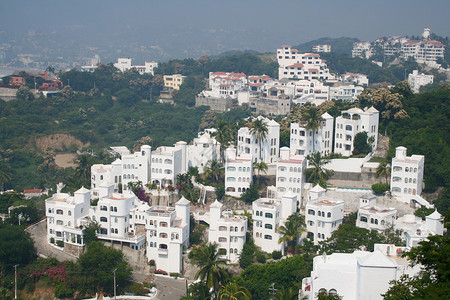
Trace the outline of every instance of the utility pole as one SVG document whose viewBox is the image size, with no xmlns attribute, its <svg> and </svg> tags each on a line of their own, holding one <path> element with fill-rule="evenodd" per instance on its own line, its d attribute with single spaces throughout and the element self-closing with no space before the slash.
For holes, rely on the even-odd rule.
<svg viewBox="0 0 450 300">
<path fill-rule="evenodd" d="M 116 273 L 117 269 L 114 269 L 113 274 L 114 272 L 114 300 L 116 300 Z"/>
<path fill-rule="evenodd" d="M 17 268 L 18 264 L 16 264 L 15 266 L 14 264 L 15 272 L 15 295 L 14 299 L 17 299 Z"/>
<path fill-rule="evenodd" d="M 277 290 L 277 289 L 274 288 L 275 284 L 276 283 L 272 283 L 269 289 L 269 292 L 270 290 L 273 296 Z"/>
</svg>

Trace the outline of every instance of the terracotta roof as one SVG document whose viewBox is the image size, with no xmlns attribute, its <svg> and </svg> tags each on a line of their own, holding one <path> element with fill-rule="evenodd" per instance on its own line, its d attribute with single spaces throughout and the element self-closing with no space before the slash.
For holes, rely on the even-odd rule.
<svg viewBox="0 0 450 300">
<path fill-rule="evenodd" d="M 301 67 L 305 66 L 301 63 L 296 63 L 294 64 L 287 67 Z"/>
<path fill-rule="evenodd" d="M 40 189 L 24 189 L 23 191 L 24 195 L 26 193 L 42 193 L 42 190 Z"/>
<path fill-rule="evenodd" d="M 261 86 L 265 84 L 263 83 L 254 83 L 250 84 L 250 86 Z"/>
<path fill-rule="evenodd" d="M 218 86 L 223 87 L 228 87 L 232 85 L 228 84 L 221 84 Z"/>
</svg>

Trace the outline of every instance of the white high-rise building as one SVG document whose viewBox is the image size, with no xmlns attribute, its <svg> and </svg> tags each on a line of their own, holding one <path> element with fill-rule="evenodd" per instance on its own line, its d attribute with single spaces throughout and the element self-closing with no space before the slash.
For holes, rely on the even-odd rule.
<svg viewBox="0 0 450 300">
<path fill-rule="evenodd" d="M 238 263 L 244 245 L 246 241 L 247 225 L 247 217 L 243 216 L 234 215 L 231 213 L 222 211 L 223 204 L 222 204 L 216 200 L 210 207 L 209 240 L 210 243 L 216 243 L 219 245 L 218 249 L 223 253 L 222 258 L 225 259 L 231 263 Z"/>
<path fill-rule="evenodd" d="M 281 49 L 277 49 L 277 59 L 279 66 L 279 79 L 288 78 L 314 80 L 323 80 L 334 79 L 334 75 L 330 74 L 327 66 L 325 60 L 321 59 L 319 54 L 315 53 L 299 53 L 297 49 L 292 49 L 291 46 L 283 45 Z"/>
<path fill-rule="evenodd" d="M 262 116 L 258 116 L 257 119 L 263 121 L 267 125 L 268 131 L 266 135 L 266 138 L 259 143 L 257 139 L 256 133 L 251 133 L 251 129 L 248 127 L 243 127 L 239 129 L 238 134 L 238 144 L 237 146 L 238 154 L 241 155 L 245 154 L 253 156 L 253 162 L 259 162 L 263 161 L 267 164 L 275 163 L 278 159 L 279 155 L 279 145 L 280 125 L 276 121 L 266 118 Z M 261 149 L 259 148 L 261 143 Z"/>
<path fill-rule="evenodd" d="M 391 177 L 390 188 L 392 195 L 402 198 L 409 199 L 413 195 L 419 195 L 422 193 L 424 168 L 424 155 L 417 155 L 407 156 L 407 149 L 401 146 L 396 148 L 396 156 L 392 159 L 391 172 Z"/>
<path fill-rule="evenodd" d="M 280 149 L 280 158 L 277 163 L 276 168 L 276 183 L 277 197 L 282 197 L 285 193 L 290 192 L 294 193 L 299 201 L 302 199 L 302 196 L 305 179 L 304 178 L 304 173 L 307 164 L 305 156 L 299 155 L 291 155 L 290 148 L 284 147 Z"/>
<path fill-rule="evenodd" d="M 262 251 L 269 253 L 276 251 L 284 252 L 284 243 L 277 243 L 282 235 L 276 231 L 280 226 L 284 225 L 288 217 L 296 212 L 297 206 L 297 196 L 291 192 L 288 191 L 279 199 L 261 198 L 252 202 L 253 236 L 256 245 L 260 247 Z"/>
<path fill-rule="evenodd" d="M 187 146 L 186 142 L 181 141 L 176 143 L 174 147 L 159 146 L 156 150 L 152 152 L 151 161 L 152 161 L 151 170 L 151 180 L 153 184 L 157 184 L 159 186 L 165 186 L 169 184 L 175 184 L 177 175 L 181 173 L 187 172 L 187 159 L 186 161 Z"/>
<path fill-rule="evenodd" d="M 307 156 L 315 152 L 320 152 L 324 156 L 328 155 L 332 152 L 333 126 L 333 117 L 327 113 L 324 113 L 320 122 L 320 126 L 313 135 L 312 129 L 306 129 L 307 124 L 291 123 L 290 126 L 290 148 L 292 152 L 299 155 L 303 155 Z"/>
<path fill-rule="evenodd" d="M 375 54 L 375 52 L 372 47 L 371 43 L 367 41 L 363 41 L 361 42 L 357 42 L 353 43 L 352 56 L 353 57 L 358 57 L 368 59 Z"/>
<path fill-rule="evenodd" d="M 368 139 L 373 138 L 372 149 L 376 149 L 378 141 L 379 112 L 373 107 L 372 107 L 364 111 L 358 108 L 353 108 L 342 112 L 342 115 L 336 118 L 335 135 L 335 143 L 334 152 L 339 153 L 345 156 L 351 156 L 354 148 L 354 139 L 357 133 L 363 132 L 367 132 Z"/>
<path fill-rule="evenodd" d="M 317 245 L 319 241 L 323 241 L 331 237 L 333 231 L 337 230 L 340 224 L 342 223 L 344 215 L 344 201 L 327 198 L 325 190 L 318 185 L 310 191 L 309 200 L 305 208 L 305 219 L 308 236 L 314 240 L 314 244 Z"/>
<path fill-rule="evenodd" d="M 189 242 L 190 202 L 183 197 L 179 201 L 175 203 L 175 208 L 171 207 L 162 207 L 158 206 L 152 207 L 148 210 L 146 220 L 147 257 L 149 261 L 153 259 L 156 264 L 156 268 L 163 270 L 169 273 L 174 272 L 181 273 L 183 269 L 182 255 L 183 253 L 183 247 L 188 248 Z"/>
<path fill-rule="evenodd" d="M 187 146 L 188 168 L 189 171 L 189 167 L 198 167 L 200 173 L 204 173 L 204 168 L 210 160 L 220 160 L 220 143 L 217 142 L 214 137 L 211 136 L 212 129 L 208 129 L 210 130 L 198 134 L 198 137 L 193 140 L 192 144 Z"/>
<path fill-rule="evenodd" d="M 145 73 L 150 73 L 148 74 L 154 75 L 154 69 L 158 68 L 158 63 L 154 61 L 149 62 L 145 62 L 145 66 L 140 66 L 132 65 L 132 59 L 130 58 L 118 58 L 118 62 L 114 63 L 114 67 L 118 68 L 121 72 L 124 72 L 132 68 L 136 68 L 136 69 L 141 75 Z"/>
<path fill-rule="evenodd" d="M 236 150 L 232 147 L 228 147 L 225 152 L 225 184 L 226 194 L 232 196 L 236 197 L 240 197 L 250 186 L 252 182 L 253 170 L 253 164 L 252 155 L 248 154 L 236 155 Z"/>
</svg>

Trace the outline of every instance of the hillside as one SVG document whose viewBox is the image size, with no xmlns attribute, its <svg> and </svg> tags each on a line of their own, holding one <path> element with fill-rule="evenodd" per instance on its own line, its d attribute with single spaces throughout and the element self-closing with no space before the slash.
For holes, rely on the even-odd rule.
<svg viewBox="0 0 450 300">
<path fill-rule="evenodd" d="M 351 54 L 352 49 L 354 44 L 352 43 L 360 41 L 356 38 L 342 37 L 338 38 L 334 38 L 322 37 L 324 38 L 317 39 L 309 42 L 303 43 L 293 47 L 293 48 L 297 49 L 302 52 L 308 52 L 312 51 L 312 46 L 322 44 L 327 44 L 331 45 L 332 52 L 340 53 Z"/>
</svg>

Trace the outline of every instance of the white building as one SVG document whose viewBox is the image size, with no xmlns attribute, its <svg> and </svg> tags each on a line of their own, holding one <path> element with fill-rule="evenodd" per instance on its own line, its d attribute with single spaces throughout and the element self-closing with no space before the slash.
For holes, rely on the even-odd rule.
<svg viewBox="0 0 450 300">
<path fill-rule="evenodd" d="M 184 249 L 189 246 L 190 202 L 183 197 L 179 201 L 175 203 L 175 208 L 171 207 L 162 207 L 158 206 L 150 208 L 147 213 L 146 222 L 146 237 L 147 241 L 146 246 L 148 260 L 155 260 L 156 268 L 169 272 L 182 273 L 183 267 L 182 256 Z"/>
<path fill-rule="evenodd" d="M 352 101 L 352 102 L 357 100 L 358 95 L 362 93 L 364 89 L 362 86 L 356 86 L 352 84 L 338 84 L 337 86 L 333 86 L 329 88 L 329 96 L 330 100 L 335 100 Z"/>
<path fill-rule="evenodd" d="M 322 44 L 318 45 L 314 45 L 312 48 L 312 51 L 317 53 L 322 52 L 327 53 L 331 52 L 331 45 L 327 44 Z"/>
<path fill-rule="evenodd" d="M 291 152 L 300 155 L 306 156 L 311 154 L 315 152 L 320 152 L 323 157 L 332 153 L 333 123 L 333 117 L 327 113 L 324 113 L 320 122 L 320 127 L 316 131 L 313 138 L 313 133 L 312 129 L 306 129 L 307 124 L 291 123 L 290 126 L 290 146 Z"/>
<path fill-rule="evenodd" d="M 434 79 L 434 75 L 427 75 L 423 73 L 419 74 L 418 70 L 413 70 L 413 72 L 412 73 L 408 75 L 408 82 L 410 85 L 414 93 L 419 93 L 420 89 L 420 87 L 424 86 L 428 84 L 432 84 Z"/>
<path fill-rule="evenodd" d="M 297 196 L 291 192 L 287 191 L 280 199 L 262 198 L 256 200 L 252 203 L 253 237 L 257 246 L 261 248 L 262 251 L 269 253 L 276 251 L 284 252 L 284 243 L 278 243 L 281 236 L 277 231 L 280 226 L 284 225 L 288 217 L 296 212 L 297 206 Z"/>
<path fill-rule="evenodd" d="M 202 92 L 204 97 L 222 98 L 226 98 L 237 99 L 238 93 L 247 83 L 247 78 L 244 73 L 224 72 L 209 72 L 209 90 L 205 90 Z"/>
<path fill-rule="evenodd" d="M 314 244 L 316 245 L 321 241 L 323 241 L 331 237 L 333 231 L 337 230 L 340 224 L 342 223 L 344 215 L 344 201 L 332 199 L 327 197 L 324 189 L 317 184 L 309 193 L 308 201 L 305 208 L 305 216 L 306 228 L 308 232 L 308 236 L 314 240 Z"/>
<path fill-rule="evenodd" d="M 189 229 L 190 202 L 183 198 L 176 203 L 174 207 L 152 207 L 141 201 L 130 190 L 122 193 L 114 193 L 114 186 L 101 185 L 98 190 L 99 199 L 96 206 L 90 206 L 91 196 L 91 191 L 83 188 L 75 192 L 74 197 L 59 191 L 46 201 L 47 231 L 47 240 L 63 241 L 65 249 L 69 251 L 82 247 L 84 243 L 82 229 L 92 221 L 97 222 L 100 226 L 97 237 L 101 240 L 118 243 L 136 250 L 146 247 L 146 253 L 148 260 L 155 260 L 157 268 L 169 272 L 176 272 L 181 273 L 183 269 L 182 260 L 182 252 L 184 247 L 188 247 Z"/>
<path fill-rule="evenodd" d="M 307 297 L 312 300 L 317 299 L 316 295 L 321 291 L 325 291 L 331 294 L 337 294 L 344 299 L 355 300 L 361 300 L 384 299 L 381 295 L 389 289 L 391 280 L 398 280 L 404 273 L 413 276 L 421 269 L 417 266 L 413 268 L 409 266 L 409 260 L 400 256 L 406 248 L 393 245 L 375 244 L 375 248 L 374 252 L 360 251 L 356 251 L 352 253 L 334 253 L 330 255 L 325 254 L 317 256 L 313 259 L 313 270 L 310 277 L 304 278 L 302 282 L 302 289 L 299 296 Z"/>
<path fill-rule="evenodd" d="M 153 61 L 149 62 L 145 62 L 144 66 L 142 66 L 132 65 L 132 59 L 130 58 L 118 58 L 118 62 L 114 63 L 114 67 L 118 68 L 121 72 L 124 72 L 132 68 L 136 68 L 136 69 L 141 75 L 145 73 L 150 73 L 148 74 L 154 75 L 154 69 L 158 68 L 158 63 Z"/>
<path fill-rule="evenodd" d="M 240 197 L 250 186 L 252 182 L 253 170 L 253 162 L 251 154 L 246 154 L 236 155 L 236 151 L 233 147 L 229 147 L 225 152 L 225 184 L 226 194 L 232 196 L 236 197 Z"/>
<path fill-rule="evenodd" d="M 392 159 L 391 172 L 391 177 L 390 188 L 392 195 L 400 198 L 409 203 L 410 198 L 415 195 L 419 195 L 422 193 L 424 168 L 424 155 L 417 155 L 407 156 L 407 149 L 404 147 L 396 147 L 396 156 Z"/>
<path fill-rule="evenodd" d="M 395 222 L 394 229 L 403 231 L 403 236 L 406 240 L 406 247 L 414 247 L 418 246 L 419 242 L 427 239 L 429 235 L 443 235 L 444 229 L 444 219 L 441 214 L 435 211 L 427 217 L 426 215 L 426 220 L 424 222 L 421 218 L 411 214 L 398 218 Z"/>
<path fill-rule="evenodd" d="M 342 112 L 342 115 L 336 118 L 335 135 L 335 145 L 334 152 L 339 153 L 345 156 L 351 156 L 354 148 L 353 144 L 356 134 L 362 132 L 367 132 L 368 139 L 372 137 L 375 141 L 372 144 L 372 149 L 376 149 L 378 140 L 379 111 L 372 107 L 364 111 L 358 108 L 353 108 Z"/>
<path fill-rule="evenodd" d="M 291 46 L 283 45 L 281 49 L 277 49 L 277 59 L 279 66 L 279 79 L 287 78 L 324 80 L 333 79 L 334 77 L 329 71 L 327 66 L 325 60 L 321 59 L 319 54 L 315 53 L 299 53 L 297 49 L 292 49 Z"/>
<path fill-rule="evenodd" d="M 246 241 L 247 225 L 247 217 L 243 216 L 234 215 L 231 213 L 222 211 L 223 204 L 222 204 L 216 200 L 210 207 L 209 237 L 208 240 L 211 243 L 216 243 L 219 245 L 218 249 L 222 252 L 221 258 L 226 260 L 231 263 L 238 263 L 241 252 Z"/>
<path fill-rule="evenodd" d="M 439 58 L 444 58 L 445 49 L 445 45 L 439 41 L 431 40 L 425 40 L 423 41 L 409 41 L 402 44 L 401 49 L 403 59 L 407 59 L 411 57 L 415 59 L 416 61 L 420 62 L 435 61 Z"/>
<path fill-rule="evenodd" d="M 160 186 L 172 185 L 175 184 L 177 175 L 183 173 L 187 173 L 187 162 L 186 158 L 187 148 L 187 142 L 179 141 L 172 147 L 161 146 L 152 152 L 151 157 L 151 182 Z"/>
<path fill-rule="evenodd" d="M 203 173 L 205 167 L 210 160 L 220 160 L 220 144 L 211 135 L 212 129 L 210 129 L 202 133 L 198 133 L 198 137 L 193 140 L 192 144 L 188 145 L 187 148 L 188 167 L 187 170 L 189 170 L 189 167 L 198 167 L 200 173 Z"/>
<path fill-rule="evenodd" d="M 361 42 L 357 42 L 353 43 L 352 56 L 353 57 L 358 57 L 368 59 L 375 54 L 373 49 L 371 43 L 367 41 L 363 41 Z"/>
<path fill-rule="evenodd" d="M 303 190 L 305 179 L 303 174 L 306 168 L 306 160 L 305 156 L 299 155 L 291 155 L 290 148 L 284 147 L 280 149 L 280 158 L 276 165 L 276 183 L 277 197 L 283 196 L 286 192 L 291 192 L 296 195 L 298 200 L 300 201 L 302 197 Z"/>
<path fill-rule="evenodd" d="M 279 154 L 279 143 L 280 125 L 276 121 L 266 118 L 262 116 L 258 116 L 257 119 L 263 121 L 267 125 L 268 131 L 264 140 L 259 143 L 257 139 L 256 133 L 251 133 L 251 129 L 248 127 L 243 127 L 239 129 L 238 134 L 238 144 L 237 149 L 239 155 L 245 154 L 254 156 L 253 157 L 254 162 L 259 162 L 263 161 L 267 164 L 274 163 L 277 161 Z M 260 143 L 262 145 L 260 150 Z"/>
<path fill-rule="evenodd" d="M 393 227 L 395 221 L 397 217 L 397 210 L 393 208 L 380 207 L 376 206 L 376 197 L 372 194 L 366 194 L 360 198 L 360 200 L 356 223 L 356 226 L 364 229 L 373 230 L 384 231 Z"/>
<path fill-rule="evenodd" d="M 53 239 L 56 241 L 62 241 L 68 244 L 80 246 L 84 245 L 83 235 L 81 226 L 85 225 L 87 221 L 85 218 L 89 216 L 89 211 L 91 196 L 90 191 L 84 188 L 81 188 L 74 193 L 74 196 L 59 191 L 45 201 L 45 208 L 47 220 L 47 238 L 48 242 Z"/>
<path fill-rule="evenodd" d="M 130 182 L 135 182 L 140 181 L 144 184 L 147 184 L 150 180 L 151 172 L 150 168 L 151 152 L 151 147 L 147 145 L 141 146 L 141 151 L 138 151 L 132 154 L 125 146 L 111 147 L 113 152 L 119 154 L 121 158 L 115 160 L 111 165 L 95 164 L 91 166 L 91 188 L 94 196 L 98 196 L 98 188 L 102 185 L 109 185 L 113 184 L 115 191 L 118 191 L 119 184 L 122 184 L 124 190 L 128 189 L 127 184 Z"/>
<path fill-rule="evenodd" d="M 341 75 L 343 81 L 350 82 L 348 83 L 353 83 L 357 85 L 367 85 L 369 84 L 369 80 L 367 75 L 358 73 L 352 73 L 348 72 L 346 73 Z"/>
</svg>

